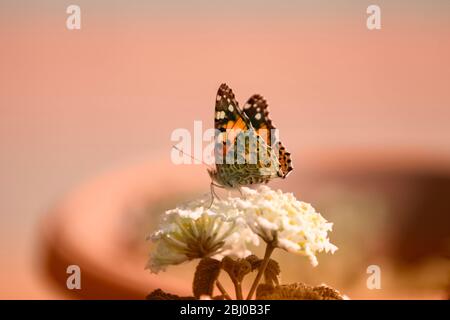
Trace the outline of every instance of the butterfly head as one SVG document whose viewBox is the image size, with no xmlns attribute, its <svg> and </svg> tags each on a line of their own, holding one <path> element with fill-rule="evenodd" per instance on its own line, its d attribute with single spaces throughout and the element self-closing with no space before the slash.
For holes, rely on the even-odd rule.
<svg viewBox="0 0 450 320">
<path fill-rule="evenodd" d="M 217 180 L 217 170 L 213 169 L 207 169 L 207 171 L 210 177 L 213 181 Z"/>
<path fill-rule="evenodd" d="M 217 169 L 207 169 L 207 171 L 212 181 L 222 186 L 226 186 L 225 185 L 224 181 L 222 181 L 221 177 Z"/>
</svg>

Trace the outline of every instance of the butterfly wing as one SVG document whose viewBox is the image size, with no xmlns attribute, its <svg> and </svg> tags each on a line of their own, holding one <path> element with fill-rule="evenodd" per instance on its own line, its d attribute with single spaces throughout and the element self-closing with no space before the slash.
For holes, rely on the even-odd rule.
<svg viewBox="0 0 450 320">
<path fill-rule="evenodd" d="M 265 99 L 261 96 L 256 94 L 251 97 L 246 103 L 243 110 L 245 114 L 248 118 L 252 126 L 261 137 L 265 140 L 267 144 L 271 145 L 271 133 L 272 129 L 275 129 L 270 118 L 269 119 L 268 105 Z M 267 134 L 264 133 L 267 132 Z"/>
<path fill-rule="evenodd" d="M 284 178 L 293 170 L 292 162 L 290 153 L 288 152 L 287 151 L 281 142 L 278 142 L 278 156 L 279 168 L 278 173 L 277 173 L 279 177 Z"/>
<path fill-rule="evenodd" d="M 275 135 L 276 129 L 269 117 L 268 105 L 265 99 L 260 95 L 257 94 L 250 97 L 250 98 L 244 106 L 243 110 L 249 119 L 252 126 L 256 131 L 259 136 L 263 139 L 267 146 L 266 146 L 270 161 L 271 161 L 277 176 L 285 178 L 293 169 L 289 151 L 288 153 L 281 142 L 276 142 L 277 138 Z"/>
<path fill-rule="evenodd" d="M 215 128 L 223 132 L 229 129 L 236 129 L 247 130 L 249 126 L 249 119 L 242 111 L 239 107 L 238 103 L 232 90 L 225 84 L 223 84 L 219 87 L 216 98 L 215 113 Z"/>
<path fill-rule="evenodd" d="M 215 162 L 221 164 L 225 162 L 226 155 L 232 152 L 238 132 L 245 131 L 251 126 L 248 118 L 240 108 L 233 92 L 226 84 L 221 84 L 217 92 L 215 110 L 215 129 L 220 132 L 220 136 L 216 137 L 215 154 L 216 160 L 220 158 L 222 159 Z"/>
</svg>

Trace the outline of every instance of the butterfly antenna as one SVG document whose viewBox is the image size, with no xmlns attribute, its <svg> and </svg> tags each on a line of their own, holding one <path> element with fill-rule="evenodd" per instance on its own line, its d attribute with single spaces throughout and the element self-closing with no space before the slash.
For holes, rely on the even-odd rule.
<svg viewBox="0 0 450 320">
<path fill-rule="evenodd" d="M 173 145 L 172 148 L 177 150 L 183 154 L 186 155 L 195 161 L 200 162 L 206 166 L 213 170 L 214 168 L 210 165 L 203 161 L 199 159 L 198 159 L 182 150 L 175 145 Z"/>
</svg>

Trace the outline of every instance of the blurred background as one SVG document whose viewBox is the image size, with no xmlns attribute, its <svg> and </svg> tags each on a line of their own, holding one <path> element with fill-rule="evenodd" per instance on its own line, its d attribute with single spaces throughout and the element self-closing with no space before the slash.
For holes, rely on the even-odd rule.
<svg viewBox="0 0 450 320">
<path fill-rule="evenodd" d="M 272 184 L 314 205 L 335 227 L 330 239 L 341 249 L 333 256 L 319 257 L 320 266 L 312 270 L 304 259 L 279 252 L 276 257 L 285 265 L 283 280 L 331 284 L 353 298 L 445 298 L 450 276 L 449 256 L 450 248 L 450 2 L 417 0 L 381 1 L 203 1 L 86 1 L 15 1 L 0 2 L 0 298 L 48 299 L 111 297 L 107 293 L 115 292 L 118 297 L 136 297 L 158 285 L 170 289 L 178 281 L 179 267 L 158 279 L 142 269 L 149 249 L 145 239 L 162 211 L 198 193 L 207 192 L 209 187 L 204 166 L 172 166 L 170 159 L 170 133 L 177 128 L 193 129 L 194 119 L 212 127 L 215 92 L 222 81 L 231 86 L 241 104 L 253 93 L 260 93 L 268 100 L 271 116 L 280 131 L 283 142 L 292 153 L 295 170 L 287 180 Z M 65 290 L 66 266 L 72 263 L 82 266 L 82 294 Z M 367 266 L 375 264 L 382 268 L 382 290 L 366 289 Z M 73 3 L 81 7 L 81 30 L 66 29 L 67 7 Z M 367 30 L 367 7 L 372 4 L 380 5 L 382 30 Z"/>
</svg>

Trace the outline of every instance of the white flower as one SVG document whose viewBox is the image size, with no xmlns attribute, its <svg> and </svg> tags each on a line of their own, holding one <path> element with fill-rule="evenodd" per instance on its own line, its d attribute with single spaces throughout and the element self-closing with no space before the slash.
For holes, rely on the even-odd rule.
<svg viewBox="0 0 450 320">
<path fill-rule="evenodd" d="M 198 258 L 211 257 L 219 259 L 227 255 L 242 258 L 250 254 L 246 244 L 250 242 L 258 245 L 258 239 L 246 225 L 244 219 L 240 216 L 240 212 L 227 201 L 214 201 L 213 205 L 209 207 L 210 202 L 208 198 L 188 203 L 185 205 L 166 212 L 159 230 L 152 234 L 150 238 L 156 243 L 157 247 L 151 255 L 146 267 L 155 273 L 163 270 L 170 265 L 175 265 Z"/>
<path fill-rule="evenodd" d="M 313 266 L 318 264 L 316 253 L 322 251 L 334 253 L 337 249 L 336 245 L 331 244 L 328 238 L 328 231 L 332 231 L 332 223 L 327 222 L 310 204 L 299 201 L 290 193 L 284 193 L 280 190 L 276 191 L 272 190 L 266 186 L 261 186 L 256 190 L 242 187 L 243 199 L 234 198 L 233 201 L 238 209 L 242 210 L 248 226 L 266 242 L 290 252 L 296 253 L 308 256 Z"/>
<path fill-rule="evenodd" d="M 265 242 L 288 251 L 308 256 L 314 267 L 318 264 L 316 254 L 323 251 L 333 253 L 338 248 L 329 242 L 328 232 L 332 230 L 332 223 L 327 222 L 310 204 L 299 201 L 290 193 L 272 190 L 266 186 L 262 186 L 257 189 L 242 188 L 243 198 L 229 198 L 223 201 L 215 200 L 213 205 L 209 206 L 210 202 L 209 198 L 192 202 L 166 212 L 159 230 L 150 237 L 156 244 L 156 249 L 151 255 L 147 265 L 150 270 L 156 273 L 171 265 L 175 265 L 198 258 L 211 257 L 219 259 L 225 256 L 231 256 L 242 258 L 250 254 L 247 248 L 248 243 L 258 244 L 258 236 L 262 238 Z"/>
</svg>

